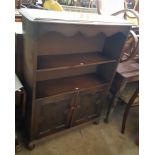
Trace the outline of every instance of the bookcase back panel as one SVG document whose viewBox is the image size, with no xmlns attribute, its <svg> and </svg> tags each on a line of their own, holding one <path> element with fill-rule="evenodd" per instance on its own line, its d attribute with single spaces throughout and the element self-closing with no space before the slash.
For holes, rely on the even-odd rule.
<svg viewBox="0 0 155 155">
<path fill-rule="evenodd" d="M 117 32 L 119 33 L 116 33 L 111 36 L 106 38 L 105 40 L 104 47 L 103 52 L 104 50 L 104 55 L 111 58 L 112 59 L 119 60 L 122 50 L 123 47 L 126 39 L 126 36 L 121 32 Z"/>
<path fill-rule="evenodd" d="M 110 80 L 112 80 L 115 73 L 115 71 L 117 67 L 117 62 L 113 62 L 113 63 L 106 64 L 102 64 L 98 66 L 97 71 L 98 76 L 105 79 L 105 81 L 110 82 L 112 81 Z"/>
<path fill-rule="evenodd" d="M 91 36 L 85 36 L 83 33 L 79 32 L 78 32 L 72 36 L 66 36 L 60 33 L 56 32 L 50 32 L 43 34 L 43 35 L 38 41 L 38 55 L 42 55 L 57 54 L 55 55 L 61 54 L 80 53 L 91 52 L 102 51 L 104 45 L 104 41 L 105 37 L 103 33 L 98 33 L 97 35 Z"/>
<path fill-rule="evenodd" d="M 36 85 L 36 96 L 37 100 L 43 100 L 47 97 L 50 98 L 50 96 L 72 92 L 75 92 L 77 90 L 83 90 L 96 87 L 99 86 L 109 84 L 103 79 L 105 78 L 100 78 L 97 74 L 93 73 L 95 74 L 88 74 L 76 76 L 70 77 L 61 78 L 52 80 L 52 79 L 44 81 L 38 81 Z"/>
</svg>

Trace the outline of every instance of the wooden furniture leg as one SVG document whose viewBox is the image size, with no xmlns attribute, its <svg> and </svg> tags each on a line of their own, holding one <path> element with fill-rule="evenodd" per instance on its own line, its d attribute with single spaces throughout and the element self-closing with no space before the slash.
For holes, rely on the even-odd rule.
<svg viewBox="0 0 155 155">
<path fill-rule="evenodd" d="M 124 134 L 126 125 L 126 122 L 130 108 L 132 104 L 133 104 L 135 99 L 136 99 L 137 96 L 139 91 L 139 88 L 137 88 L 133 95 L 130 99 L 128 104 L 127 105 L 124 113 L 123 118 L 122 124 L 121 133 Z"/>
<path fill-rule="evenodd" d="M 126 122 L 130 108 L 130 106 L 131 105 L 127 104 L 123 117 L 122 125 L 121 132 L 123 135 L 125 131 L 125 129 Z"/>
<path fill-rule="evenodd" d="M 35 144 L 31 143 L 28 143 L 27 145 L 27 149 L 31 151 L 32 150 L 35 148 Z"/>
<path fill-rule="evenodd" d="M 139 145 L 139 132 L 136 138 L 135 143 L 138 147 Z"/>
<path fill-rule="evenodd" d="M 115 101 L 115 96 L 113 96 L 112 101 L 108 104 L 108 108 L 105 119 L 104 120 L 105 123 L 108 123 L 109 119 L 109 116 L 111 112 L 111 109 L 113 105 L 114 99 Z"/>
<path fill-rule="evenodd" d="M 22 90 L 21 88 L 23 97 L 22 100 L 22 117 L 25 117 L 25 110 L 26 106 L 25 108 L 26 104 L 26 92 L 23 88 Z"/>
<path fill-rule="evenodd" d="M 127 81 L 125 79 L 121 79 L 123 78 L 118 74 L 116 72 L 115 78 L 114 78 L 110 92 L 112 93 L 112 99 L 111 99 L 109 104 L 108 105 L 106 116 L 104 120 L 105 123 L 108 123 L 110 115 L 112 114 L 114 110 L 117 105 L 119 96 L 121 92 L 122 92 L 126 85 Z"/>
<path fill-rule="evenodd" d="M 19 144 L 19 140 L 17 136 L 17 134 L 15 134 L 15 152 L 19 152 L 21 149 Z"/>
</svg>

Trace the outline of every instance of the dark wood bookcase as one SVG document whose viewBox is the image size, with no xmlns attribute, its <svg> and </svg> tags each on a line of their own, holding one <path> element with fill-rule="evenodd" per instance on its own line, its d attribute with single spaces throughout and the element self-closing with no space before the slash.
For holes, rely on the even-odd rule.
<svg viewBox="0 0 155 155">
<path fill-rule="evenodd" d="M 103 103 L 109 89 L 119 61 L 121 53 L 121 50 L 125 42 L 130 29 L 131 25 L 125 21 L 111 17 L 103 16 L 95 14 L 85 14 L 66 12 L 58 12 L 43 10 L 21 9 L 24 37 L 24 42 L 23 65 L 24 85 L 28 95 L 26 115 L 26 127 L 29 139 L 31 141 L 59 131 L 63 131 L 91 120 L 98 119 L 101 113 Z"/>
</svg>

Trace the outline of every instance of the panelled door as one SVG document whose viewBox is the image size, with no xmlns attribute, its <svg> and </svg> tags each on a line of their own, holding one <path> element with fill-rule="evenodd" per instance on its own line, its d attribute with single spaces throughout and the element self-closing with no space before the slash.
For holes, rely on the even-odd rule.
<svg viewBox="0 0 155 155">
<path fill-rule="evenodd" d="M 53 133 L 59 131 L 63 129 L 68 128 L 70 119 L 72 117 L 70 116 L 72 113 L 72 106 L 75 94 L 73 93 L 65 95 L 60 95 L 56 97 L 51 98 L 50 101 L 46 102 L 38 102 L 37 107 L 37 136 L 40 136 L 38 137 L 45 135 L 49 133 Z"/>
<path fill-rule="evenodd" d="M 72 117 L 71 126 L 74 126 L 82 123 L 97 117 L 100 115 L 102 107 L 103 101 L 102 101 L 103 99 L 104 91 L 103 87 L 99 87 L 101 88 L 94 88 L 81 91 L 78 93 L 76 103 L 75 110 Z"/>
</svg>

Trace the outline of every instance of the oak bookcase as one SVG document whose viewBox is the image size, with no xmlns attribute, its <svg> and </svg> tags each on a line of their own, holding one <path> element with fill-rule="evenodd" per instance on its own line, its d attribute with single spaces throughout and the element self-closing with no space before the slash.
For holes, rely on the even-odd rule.
<svg viewBox="0 0 155 155">
<path fill-rule="evenodd" d="M 28 100 L 27 98 L 26 119 L 26 127 L 29 139 L 29 142 L 59 131 L 63 131 L 94 119 L 98 119 L 100 116 L 105 97 L 107 94 L 117 67 L 120 57 L 122 48 L 128 35 L 131 25 L 125 21 L 112 17 L 86 13 L 61 12 L 57 12 L 45 10 L 29 9 L 21 9 L 20 12 L 22 15 L 24 42 L 23 67 L 24 83 L 23 83 L 27 92 Z"/>
</svg>

